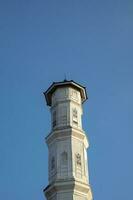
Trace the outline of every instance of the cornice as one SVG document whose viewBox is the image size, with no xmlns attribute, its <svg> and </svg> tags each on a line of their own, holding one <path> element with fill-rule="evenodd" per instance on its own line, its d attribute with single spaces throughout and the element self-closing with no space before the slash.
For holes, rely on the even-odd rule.
<svg viewBox="0 0 133 200">
<path fill-rule="evenodd" d="M 47 198 L 48 197 L 52 195 L 52 194 L 61 190 L 64 191 L 64 190 L 77 191 L 82 193 L 86 193 L 87 195 L 89 192 L 92 197 L 92 193 L 91 190 L 90 185 L 77 181 L 73 179 L 69 179 L 71 180 L 62 180 L 64 181 L 60 180 L 56 181 L 50 185 L 49 185 L 43 190 Z"/>
<path fill-rule="evenodd" d="M 49 145 L 56 140 L 62 139 L 68 137 L 73 137 L 78 139 L 84 141 L 84 143 L 87 149 L 89 145 L 87 137 L 84 131 L 82 130 L 77 129 L 72 127 L 68 127 L 61 129 L 52 131 L 45 139 L 47 144 Z"/>
</svg>

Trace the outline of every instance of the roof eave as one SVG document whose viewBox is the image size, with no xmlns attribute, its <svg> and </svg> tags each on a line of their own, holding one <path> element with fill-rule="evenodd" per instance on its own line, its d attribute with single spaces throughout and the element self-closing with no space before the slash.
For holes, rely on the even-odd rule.
<svg viewBox="0 0 133 200">
<path fill-rule="evenodd" d="M 71 81 L 57 82 L 53 82 L 51 86 L 43 93 L 44 95 L 48 106 L 52 106 L 51 105 L 50 95 L 52 95 L 53 91 L 56 90 L 56 87 L 65 85 L 69 85 L 77 87 L 80 91 L 82 100 L 82 104 L 83 103 L 88 99 L 86 89 L 87 88 L 77 83 L 72 80 Z"/>
</svg>

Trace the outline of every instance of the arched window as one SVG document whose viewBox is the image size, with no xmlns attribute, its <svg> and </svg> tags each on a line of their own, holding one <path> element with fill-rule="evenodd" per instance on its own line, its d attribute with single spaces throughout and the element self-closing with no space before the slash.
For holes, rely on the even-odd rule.
<svg viewBox="0 0 133 200">
<path fill-rule="evenodd" d="M 63 125 L 63 126 L 67 124 L 67 107 L 65 106 L 61 106 L 60 109 L 60 124 Z"/>
<path fill-rule="evenodd" d="M 61 164 L 63 165 L 67 165 L 68 159 L 68 157 L 67 152 L 64 151 L 61 155 Z"/>
</svg>

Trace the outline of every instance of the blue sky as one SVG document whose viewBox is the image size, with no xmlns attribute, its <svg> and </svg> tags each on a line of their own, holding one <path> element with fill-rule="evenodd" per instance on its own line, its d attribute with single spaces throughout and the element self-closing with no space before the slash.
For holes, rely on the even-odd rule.
<svg viewBox="0 0 133 200">
<path fill-rule="evenodd" d="M 133 41 L 133 0 L 125 0 L 63 0 L 27 0 L 19 1 L 0 0 L 0 110 L 0 199 L 13 200 L 37 200 L 44 200 L 42 189 L 48 184 L 47 175 L 47 149 L 44 139 L 50 130 L 50 119 L 49 108 L 46 106 L 42 92 L 46 90 L 53 81 L 60 81 L 64 79 L 64 74 L 66 74 L 68 80 L 72 79 L 87 87 L 89 99 L 84 105 L 84 114 L 83 121 L 84 129 L 89 137 L 90 143 L 90 148 L 88 152 L 90 177 L 90 181 L 94 195 L 94 200 L 127 200 L 132 199 L 133 195 L 133 127 Z"/>
</svg>

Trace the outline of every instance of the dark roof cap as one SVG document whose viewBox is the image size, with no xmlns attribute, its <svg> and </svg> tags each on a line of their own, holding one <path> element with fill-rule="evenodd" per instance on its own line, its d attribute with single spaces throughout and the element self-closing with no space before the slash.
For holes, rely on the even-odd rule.
<svg viewBox="0 0 133 200">
<path fill-rule="evenodd" d="M 53 93 L 56 89 L 60 87 L 69 86 L 78 90 L 79 91 L 80 91 L 82 102 L 82 103 L 87 99 L 87 95 L 86 88 L 78 83 L 76 83 L 76 82 L 72 80 L 68 81 L 69 80 L 64 79 L 64 81 L 60 82 L 53 82 L 50 86 L 43 94 L 45 95 L 45 100 L 46 98 L 47 105 L 51 106 L 51 98 Z"/>
</svg>

